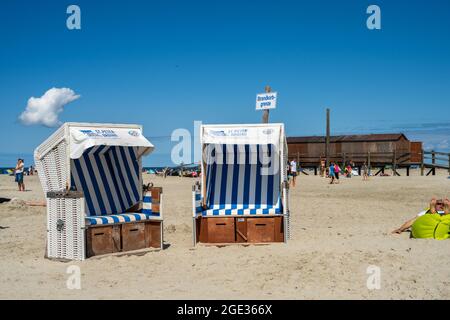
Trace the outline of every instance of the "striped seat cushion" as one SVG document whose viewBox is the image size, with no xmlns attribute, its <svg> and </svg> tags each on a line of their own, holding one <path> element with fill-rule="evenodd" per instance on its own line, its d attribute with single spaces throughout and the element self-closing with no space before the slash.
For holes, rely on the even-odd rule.
<svg viewBox="0 0 450 320">
<path fill-rule="evenodd" d="M 278 214 L 282 213 L 281 209 L 279 205 L 270 206 L 266 205 L 241 206 L 235 205 L 226 205 L 221 208 L 216 208 L 208 209 L 201 212 L 202 216 L 206 216 L 241 215 L 261 215 Z"/>
<path fill-rule="evenodd" d="M 143 221 L 148 220 L 155 217 L 151 213 L 128 213 L 112 215 L 96 216 L 89 216 L 85 218 L 86 225 L 104 225 L 120 223 L 125 223 L 137 221 Z"/>
</svg>

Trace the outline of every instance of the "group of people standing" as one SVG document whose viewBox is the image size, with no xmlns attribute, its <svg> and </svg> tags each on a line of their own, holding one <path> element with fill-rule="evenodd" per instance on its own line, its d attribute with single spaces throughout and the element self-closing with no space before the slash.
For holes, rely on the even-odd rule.
<svg viewBox="0 0 450 320">
<path fill-rule="evenodd" d="M 351 178 L 353 174 L 354 163 L 350 162 L 349 161 L 342 170 L 338 163 L 332 161 L 328 167 L 326 167 L 325 161 L 321 160 L 320 168 L 320 172 L 321 176 L 326 177 L 331 179 L 330 184 L 339 184 L 340 176 L 343 175 L 348 178 Z M 296 182 L 296 178 L 299 171 L 299 167 L 297 162 L 294 158 L 293 160 L 287 162 L 286 169 L 291 182 L 291 186 L 295 188 Z M 361 168 L 363 180 L 368 180 L 369 176 L 369 168 L 365 161 Z"/>
<path fill-rule="evenodd" d="M 328 169 L 328 175 L 331 179 L 330 184 L 335 184 L 333 183 L 339 184 L 339 181 L 341 169 L 337 163 L 331 162 L 331 163 Z"/>
<path fill-rule="evenodd" d="M 325 175 L 331 179 L 330 184 L 335 184 L 333 183 L 339 184 L 339 181 L 341 173 L 343 172 L 344 176 L 348 178 L 351 178 L 353 174 L 353 167 L 352 163 L 348 163 L 348 164 L 344 166 L 344 169 L 340 169 L 342 168 L 336 163 L 332 161 L 329 167 L 325 169 L 325 162 L 321 163 L 321 171 L 323 171 L 323 175 Z M 369 176 L 369 169 L 365 161 L 362 167 L 361 166 L 363 179 L 364 181 L 368 180 Z"/>
</svg>

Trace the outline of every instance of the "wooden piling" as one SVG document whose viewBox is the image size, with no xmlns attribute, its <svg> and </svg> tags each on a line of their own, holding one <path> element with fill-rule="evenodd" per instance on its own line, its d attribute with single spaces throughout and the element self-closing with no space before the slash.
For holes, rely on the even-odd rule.
<svg viewBox="0 0 450 320">
<path fill-rule="evenodd" d="M 432 164 L 433 166 L 432 171 L 432 175 L 435 176 L 436 174 L 436 167 L 435 169 L 436 161 L 436 154 L 434 150 L 431 151 L 432 157 Z"/>
<path fill-rule="evenodd" d="M 448 161 L 449 159 L 448 164 L 448 172 L 450 176 L 450 152 L 448 155 L 449 158 Z"/>
<path fill-rule="evenodd" d="M 330 110 L 328 107 L 326 110 L 326 136 L 325 151 L 326 163 L 326 167 L 329 167 L 330 163 L 330 158 L 329 160 L 330 153 L 329 155 L 330 141 Z"/>
<path fill-rule="evenodd" d="M 421 176 L 424 176 L 425 165 L 424 162 L 424 151 L 422 148 L 421 157 Z"/>
</svg>

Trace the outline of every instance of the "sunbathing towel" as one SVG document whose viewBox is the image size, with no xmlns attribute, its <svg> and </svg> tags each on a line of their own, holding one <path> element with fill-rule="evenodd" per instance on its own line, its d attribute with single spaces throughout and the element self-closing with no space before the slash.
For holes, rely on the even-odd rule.
<svg viewBox="0 0 450 320">
<path fill-rule="evenodd" d="M 412 236 L 415 238 L 431 238 L 439 240 L 449 239 L 450 225 L 450 215 L 429 214 L 425 214 L 416 219 L 416 220 L 412 226 Z"/>
</svg>

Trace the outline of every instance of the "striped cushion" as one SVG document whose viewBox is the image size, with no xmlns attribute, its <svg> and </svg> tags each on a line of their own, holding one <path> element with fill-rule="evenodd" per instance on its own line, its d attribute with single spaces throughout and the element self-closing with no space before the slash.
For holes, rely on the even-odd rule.
<svg viewBox="0 0 450 320">
<path fill-rule="evenodd" d="M 234 208 L 212 209 L 208 209 L 202 212 L 202 216 L 206 216 L 239 215 L 259 215 L 280 214 L 281 210 L 280 206 L 266 206 L 263 208 L 259 208 L 255 207 L 251 208 Z"/>
<path fill-rule="evenodd" d="M 143 197 L 143 208 L 142 212 L 146 214 L 152 214 L 152 203 L 151 192 L 146 192 L 144 196 Z M 158 214 L 159 216 L 159 213 Z"/>
<path fill-rule="evenodd" d="M 205 210 L 202 208 L 201 201 L 202 200 L 201 196 L 200 191 L 196 191 L 194 195 L 195 215 L 196 216 L 200 215 L 205 216 L 219 216 L 223 215 L 227 216 L 236 215 L 261 215 L 282 214 L 283 212 L 280 200 L 279 198 L 275 205 L 231 205 L 232 204 L 224 205 L 214 205 L 210 208 Z"/>
<path fill-rule="evenodd" d="M 119 223 L 125 223 L 137 221 L 144 221 L 155 217 L 150 213 L 125 213 L 123 214 L 110 215 L 98 216 L 89 216 L 85 218 L 86 225 L 105 225 Z"/>
<path fill-rule="evenodd" d="M 194 196 L 195 198 L 194 202 L 195 208 L 195 210 L 196 214 L 201 213 L 203 211 L 202 204 L 202 199 L 200 191 L 196 191 Z"/>
</svg>

